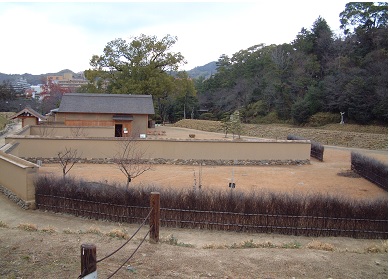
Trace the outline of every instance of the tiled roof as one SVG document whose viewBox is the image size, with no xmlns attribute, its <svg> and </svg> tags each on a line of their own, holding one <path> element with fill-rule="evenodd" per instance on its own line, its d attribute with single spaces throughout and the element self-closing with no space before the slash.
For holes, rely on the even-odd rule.
<svg viewBox="0 0 389 279">
<path fill-rule="evenodd" d="M 125 114 L 154 114 L 154 109 L 152 97 L 151 95 L 138 95 L 116 94 L 95 94 L 87 93 L 83 94 L 79 93 L 68 93 L 63 95 L 61 103 L 58 112 L 87 113 L 102 113 Z"/>
<path fill-rule="evenodd" d="M 31 115 L 37 118 L 42 120 L 46 120 L 46 116 L 44 116 L 36 111 L 30 107 L 27 107 L 22 110 L 14 115 L 10 117 L 10 119 L 14 119 L 18 117 L 18 116 L 22 116 Z"/>
</svg>

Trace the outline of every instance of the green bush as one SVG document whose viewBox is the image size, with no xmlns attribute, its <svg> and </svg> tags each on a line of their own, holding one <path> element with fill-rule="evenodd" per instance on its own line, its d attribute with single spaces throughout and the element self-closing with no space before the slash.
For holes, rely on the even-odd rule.
<svg viewBox="0 0 389 279">
<path fill-rule="evenodd" d="M 285 121 L 279 119 L 279 118 L 276 111 L 273 111 L 264 116 L 258 116 L 254 118 L 251 122 L 254 124 L 271 124 L 280 123 L 284 123 Z"/>
<path fill-rule="evenodd" d="M 295 102 L 292 107 L 291 114 L 293 121 L 298 125 L 306 123 L 311 115 L 312 115 L 311 112 L 310 104 L 307 100 L 303 99 L 302 99 Z"/>
<path fill-rule="evenodd" d="M 216 117 L 211 113 L 202 113 L 199 118 L 201 120 L 216 120 Z"/>
<path fill-rule="evenodd" d="M 331 113 L 327 112 L 320 112 L 315 114 L 310 117 L 307 125 L 309 126 L 316 127 L 323 126 L 329 124 L 340 123 L 340 114 Z"/>
</svg>

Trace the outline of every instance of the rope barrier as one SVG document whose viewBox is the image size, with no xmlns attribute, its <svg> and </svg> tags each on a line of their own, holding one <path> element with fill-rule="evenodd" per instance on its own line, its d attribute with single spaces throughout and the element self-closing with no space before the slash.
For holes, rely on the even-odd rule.
<svg viewBox="0 0 389 279">
<path fill-rule="evenodd" d="M 108 255 L 99 260 L 96 261 L 96 263 L 98 263 L 110 257 L 116 253 L 120 250 L 133 239 L 133 238 L 140 230 L 145 224 L 147 219 L 149 218 L 152 212 L 152 210 L 150 210 L 149 213 L 140 226 L 128 240 L 117 249 Z"/>
<path fill-rule="evenodd" d="M 149 211 L 147 215 L 143 220 L 141 224 L 128 240 L 127 240 L 119 247 L 115 250 L 109 254 L 98 260 L 96 260 L 96 246 L 93 244 L 82 244 L 81 249 L 81 274 L 78 278 L 91 274 L 97 276 L 97 264 L 107 259 L 119 251 L 132 240 L 135 236 L 145 224 L 149 218 L 150 223 L 150 227 L 140 243 L 133 252 L 108 278 L 112 277 L 133 257 L 148 236 L 150 236 L 150 240 L 155 241 L 156 244 L 159 239 L 159 226 L 160 220 L 159 216 L 160 212 L 159 200 L 160 194 L 157 192 L 151 192 L 150 197 L 150 204 Z"/>
<path fill-rule="evenodd" d="M 107 278 L 107 279 L 111 278 L 126 264 L 134 255 L 138 250 L 145 240 L 150 233 L 151 229 L 150 229 L 144 237 L 141 242 L 134 251 L 125 261 L 119 268 L 108 277 Z"/>
</svg>

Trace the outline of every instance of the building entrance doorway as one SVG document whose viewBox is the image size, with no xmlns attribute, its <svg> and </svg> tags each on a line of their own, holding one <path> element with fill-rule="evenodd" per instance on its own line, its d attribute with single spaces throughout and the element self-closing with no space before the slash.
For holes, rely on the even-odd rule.
<svg viewBox="0 0 389 279">
<path fill-rule="evenodd" d="M 123 136 L 122 132 L 123 126 L 122 124 L 115 124 L 115 137 L 121 137 Z"/>
</svg>

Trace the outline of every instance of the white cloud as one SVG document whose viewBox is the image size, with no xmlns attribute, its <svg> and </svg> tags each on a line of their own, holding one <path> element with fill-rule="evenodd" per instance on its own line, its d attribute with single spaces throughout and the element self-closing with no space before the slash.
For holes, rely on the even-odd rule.
<svg viewBox="0 0 389 279">
<path fill-rule="evenodd" d="M 58 71 L 68 67 L 72 67 L 76 70 L 83 70 L 88 63 L 88 56 L 85 47 L 87 41 L 85 35 L 81 33 L 79 29 L 73 26 L 60 25 L 51 21 L 43 14 L 37 11 L 32 11 L 22 7 L 18 7 L 9 10 L 2 14 L 0 18 L 0 26 L 7 26 L 10 28 L 2 28 L 2 37 L 5 38 L 0 46 L 0 72 L 9 73 L 22 73 L 19 71 L 37 74 Z M 79 58 L 86 59 L 86 63 Z"/>
<path fill-rule="evenodd" d="M 335 31 L 339 25 L 339 14 L 344 8 L 346 2 L 292 1 L 227 3 L 133 3 L 79 3 L 75 2 L 59 3 L 38 3 L 0 4 L 0 26 L 2 26 L 2 43 L 0 47 L 0 73 L 29 73 L 38 74 L 57 71 L 68 68 L 74 71 L 81 71 L 89 68 L 89 61 L 93 54 L 101 54 L 106 44 L 116 38 L 128 39 L 141 34 L 155 35 L 160 39 L 167 34 L 178 37 L 178 42 L 174 45 L 173 51 L 182 53 L 189 63 L 183 68 L 187 70 L 216 60 L 223 54 L 230 55 L 259 43 L 272 44 L 290 43 L 295 37 L 302 27 L 310 28 L 318 16 L 322 16 Z"/>
</svg>

